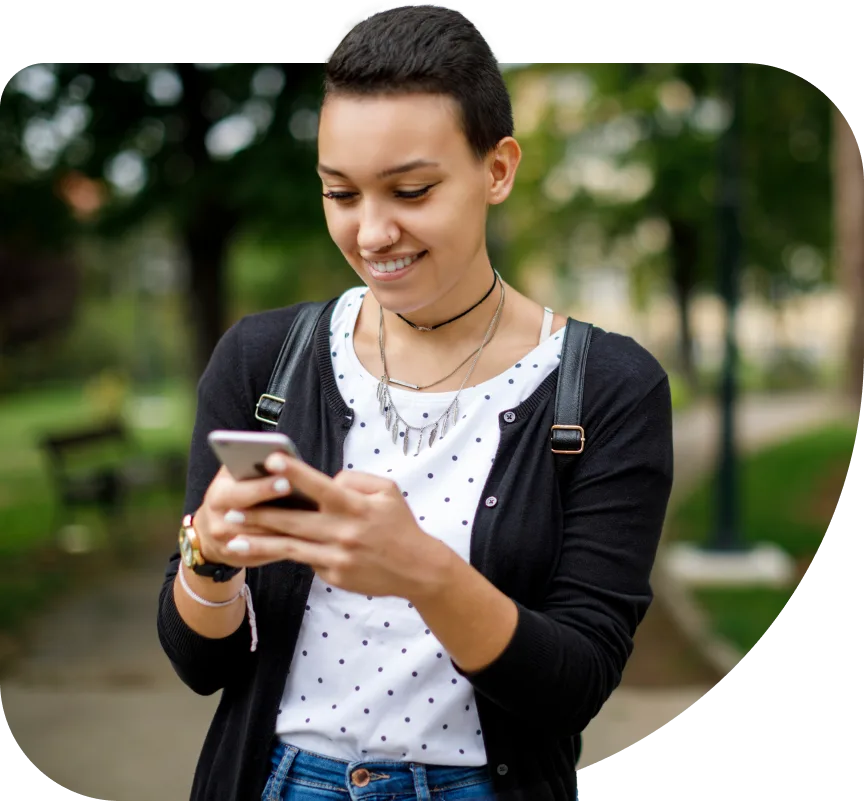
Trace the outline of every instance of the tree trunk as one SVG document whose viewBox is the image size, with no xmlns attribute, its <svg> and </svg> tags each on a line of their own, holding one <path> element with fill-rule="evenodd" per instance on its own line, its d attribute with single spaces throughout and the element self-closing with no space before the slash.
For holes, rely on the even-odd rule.
<svg viewBox="0 0 864 801">
<path fill-rule="evenodd" d="M 833 113 L 834 127 L 834 151 L 833 155 L 835 235 L 840 281 L 852 307 L 852 323 L 846 353 L 847 364 L 844 387 L 856 405 L 861 401 L 864 372 L 864 171 L 861 152 L 850 127 L 841 113 L 835 108 Z"/>
<path fill-rule="evenodd" d="M 693 225 L 681 220 L 671 219 L 672 283 L 679 314 L 679 368 L 691 391 L 698 390 L 698 380 L 693 353 L 693 341 L 690 311 L 693 291 L 695 287 L 698 252 L 698 234 Z"/>
<path fill-rule="evenodd" d="M 198 377 L 202 374 L 219 339 L 227 327 L 226 322 L 225 259 L 231 234 L 236 222 L 231 214 L 222 208 L 204 208 L 183 233 L 184 241 L 189 261 L 189 300 L 194 340 L 194 368 Z"/>
<path fill-rule="evenodd" d="M 182 229 L 182 236 L 189 261 L 189 306 L 194 338 L 194 368 L 198 377 L 203 372 L 226 326 L 225 259 L 230 238 L 239 220 L 237 214 L 224 207 L 212 194 L 203 190 L 197 193 L 190 215 Z M 184 120 L 187 130 L 183 145 L 193 167 L 193 175 L 205 173 L 210 159 L 206 146 L 206 136 L 211 123 L 203 114 L 206 97 L 212 89 L 205 74 L 190 63 L 176 65 L 184 86 L 186 116 Z"/>
</svg>

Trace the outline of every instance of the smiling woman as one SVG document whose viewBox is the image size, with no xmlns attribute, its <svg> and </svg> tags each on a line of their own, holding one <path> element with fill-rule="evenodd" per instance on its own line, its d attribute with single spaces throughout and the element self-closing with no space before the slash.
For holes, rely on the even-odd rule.
<svg viewBox="0 0 864 801">
<path fill-rule="evenodd" d="M 160 639 L 177 673 L 196 693 L 224 692 L 195 771 L 192 801 L 334 801 L 363 794 L 433 801 L 574 801 L 581 734 L 618 684 L 652 594 L 649 580 L 672 482 L 671 404 L 668 377 L 655 358 L 630 338 L 579 324 L 515 291 L 493 267 L 485 241 L 488 207 L 507 201 L 521 160 L 508 93 L 494 56 L 478 31 L 458 11 L 413 5 L 376 14 L 349 31 L 328 62 L 318 130 L 318 164 L 325 225 L 360 283 L 327 303 L 306 343 L 285 336 L 307 304 L 247 316 L 223 335 L 200 381 L 180 542 L 168 562 L 158 620 Z M 284 343 L 294 369 L 276 429 L 290 436 L 305 460 L 270 458 L 265 477 L 237 482 L 206 447 L 212 429 L 258 429 L 255 400 L 263 396 Z M 582 412 L 567 466 L 557 470 L 560 431 L 551 431 L 558 402 Z M 318 510 L 252 509 L 293 489 L 315 498 Z M 585 332 L 584 387 L 558 365 L 577 350 L 575 330 Z"/>
</svg>

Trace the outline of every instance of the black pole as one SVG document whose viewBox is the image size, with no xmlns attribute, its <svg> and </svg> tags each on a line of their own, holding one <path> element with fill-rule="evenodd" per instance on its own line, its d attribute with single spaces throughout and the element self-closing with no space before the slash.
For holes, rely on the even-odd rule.
<svg viewBox="0 0 864 801">
<path fill-rule="evenodd" d="M 739 532 L 740 517 L 739 474 L 735 435 L 735 414 L 738 390 L 736 383 L 738 360 L 735 326 L 738 298 L 742 240 L 740 224 L 741 198 L 741 150 L 742 64 L 723 64 L 722 69 L 725 92 L 732 116 L 730 124 L 719 140 L 718 243 L 718 269 L 720 288 L 726 311 L 725 353 L 719 395 L 721 411 L 721 435 L 716 487 L 716 511 L 714 528 L 709 549 L 723 551 L 745 551 Z"/>
</svg>

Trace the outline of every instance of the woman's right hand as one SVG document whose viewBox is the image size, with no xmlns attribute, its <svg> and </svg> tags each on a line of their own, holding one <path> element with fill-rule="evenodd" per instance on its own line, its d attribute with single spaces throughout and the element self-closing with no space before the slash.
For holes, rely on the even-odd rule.
<svg viewBox="0 0 864 801">
<path fill-rule="evenodd" d="M 237 481 L 223 465 L 207 489 L 201 505 L 194 514 L 193 524 L 199 543 L 199 550 L 203 558 L 208 562 L 224 564 L 234 567 L 257 567 L 275 561 L 272 557 L 256 558 L 228 549 L 228 543 L 239 535 L 255 535 L 284 538 L 282 534 L 243 522 L 242 518 L 244 511 L 258 504 L 285 496 L 290 490 L 285 479 L 276 475 Z"/>
</svg>

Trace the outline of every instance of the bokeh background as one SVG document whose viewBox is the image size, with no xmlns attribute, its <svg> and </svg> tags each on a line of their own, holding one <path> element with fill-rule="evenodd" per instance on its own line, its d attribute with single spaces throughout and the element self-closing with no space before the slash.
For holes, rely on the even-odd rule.
<svg viewBox="0 0 864 801">
<path fill-rule="evenodd" d="M 51 778 L 81 794 L 124 800 L 186 797 L 201 743 L 218 698 L 195 697 L 174 675 L 155 638 L 156 602 L 164 567 L 176 541 L 196 383 L 221 333 L 244 313 L 337 295 L 358 280 L 326 234 L 315 167 L 322 64 L 35 64 L 16 74 L 0 97 L 0 685 L 9 726 L 28 757 Z M 581 768 L 634 743 L 680 713 L 717 683 L 761 637 L 794 591 L 826 532 L 849 467 L 861 398 L 864 357 L 864 184 L 860 151 L 841 113 L 814 86 L 787 71 L 753 64 L 504 64 L 523 158 L 513 195 L 489 217 L 489 253 L 504 278 L 543 305 L 637 339 L 663 363 L 673 385 L 676 475 L 669 515 L 652 581 L 656 598 L 640 629 L 622 684 L 586 732 Z"/>
</svg>

